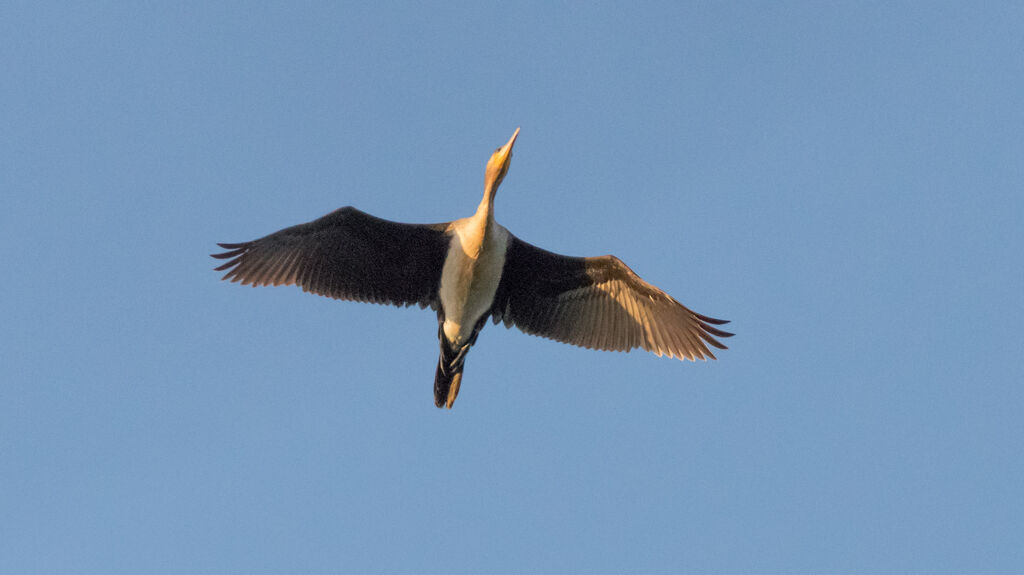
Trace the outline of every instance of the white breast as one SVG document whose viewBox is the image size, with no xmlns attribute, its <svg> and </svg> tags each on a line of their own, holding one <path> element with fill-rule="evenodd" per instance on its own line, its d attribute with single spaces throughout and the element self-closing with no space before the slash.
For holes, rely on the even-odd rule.
<svg viewBox="0 0 1024 575">
<path fill-rule="evenodd" d="M 440 284 L 440 298 L 445 320 L 443 326 L 444 335 L 453 343 L 460 344 L 468 340 L 478 320 L 490 310 L 503 270 L 508 240 L 508 232 L 504 227 L 492 222 L 488 231 L 486 219 L 474 217 L 455 222 L 455 228 L 443 269 Z"/>
</svg>

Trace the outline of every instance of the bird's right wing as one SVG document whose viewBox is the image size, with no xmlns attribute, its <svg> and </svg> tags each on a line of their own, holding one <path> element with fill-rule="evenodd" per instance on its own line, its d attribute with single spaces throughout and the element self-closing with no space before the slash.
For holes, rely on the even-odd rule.
<svg viewBox="0 0 1024 575">
<path fill-rule="evenodd" d="M 231 260 L 214 269 L 227 272 L 223 279 L 248 285 L 299 285 L 305 291 L 337 299 L 404 306 L 415 304 L 434 307 L 442 268 L 448 245 L 447 224 L 420 225 L 399 223 L 375 217 L 351 207 L 344 207 L 311 222 L 290 227 L 250 242 L 218 245 L 229 251 L 212 255 L 216 258 Z"/>
<path fill-rule="evenodd" d="M 610 255 L 588 258 L 564 256 L 543 250 L 510 235 L 503 275 L 496 294 L 492 315 L 495 322 L 503 321 L 508 328 L 514 325 L 526 333 L 588 348 L 617 351 L 626 351 L 639 347 L 657 354 L 689 360 L 715 358 L 707 345 L 726 349 L 715 337 L 728 337 L 732 335 L 713 326 L 729 323 L 695 313 L 658 288 L 644 281 L 619 259 Z"/>
</svg>

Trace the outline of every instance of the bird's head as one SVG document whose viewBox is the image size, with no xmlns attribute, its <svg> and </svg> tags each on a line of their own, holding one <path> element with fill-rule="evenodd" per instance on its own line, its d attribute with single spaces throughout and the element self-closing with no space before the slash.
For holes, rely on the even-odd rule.
<svg viewBox="0 0 1024 575">
<path fill-rule="evenodd" d="M 493 194 L 501 183 L 507 172 L 511 161 L 512 150 L 519 133 L 518 127 L 508 142 L 500 148 L 496 149 L 488 161 L 485 173 L 485 190 Z"/>
</svg>

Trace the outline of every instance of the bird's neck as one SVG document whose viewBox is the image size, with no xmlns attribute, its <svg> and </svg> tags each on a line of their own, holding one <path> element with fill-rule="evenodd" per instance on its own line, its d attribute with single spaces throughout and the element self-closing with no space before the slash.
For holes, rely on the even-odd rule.
<svg viewBox="0 0 1024 575">
<path fill-rule="evenodd" d="M 483 198 L 479 205 L 474 217 L 482 221 L 480 223 L 488 229 L 492 226 L 494 221 L 493 210 L 494 200 L 498 186 L 486 185 Z"/>
<path fill-rule="evenodd" d="M 458 245 L 463 253 L 474 261 L 478 258 L 495 226 L 492 209 L 493 205 L 493 194 L 486 194 L 475 213 L 470 217 L 456 221 L 456 232 L 458 236 Z"/>
</svg>

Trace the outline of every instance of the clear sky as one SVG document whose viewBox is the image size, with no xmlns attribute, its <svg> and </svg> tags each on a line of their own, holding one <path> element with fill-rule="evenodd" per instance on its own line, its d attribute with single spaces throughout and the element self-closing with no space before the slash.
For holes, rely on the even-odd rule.
<svg viewBox="0 0 1024 575">
<path fill-rule="evenodd" d="M 1024 573 L 1024 256 L 1024 12 L 1018 3 L 884 3 L 624 4 L 348 5 L 341 3 L 14 3 L 0 6 L 0 264 L 0 561 L 1 573 L 730 573 Z M 515 157 L 496 204 L 497 219 L 528 242 L 571 255 L 616 254 L 647 279 L 702 314 L 730 319 L 735 336 L 716 362 L 685 363 L 642 353 L 597 353 L 488 325 L 468 359 L 461 396 L 451 413 L 432 406 L 437 324 L 429 311 L 338 302 L 287 288 L 245 289 L 213 273 L 215 242 L 246 241 L 348 205 L 397 221 L 436 222 L 470 215 L 481 199 L 484 161 L 521 125 Z"/>
</svg>

